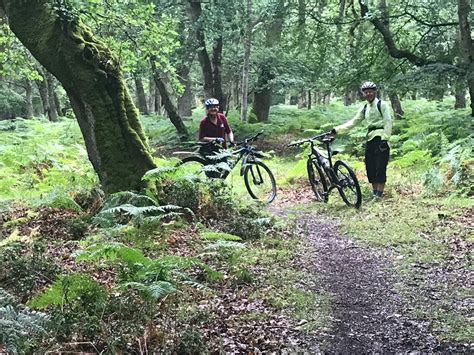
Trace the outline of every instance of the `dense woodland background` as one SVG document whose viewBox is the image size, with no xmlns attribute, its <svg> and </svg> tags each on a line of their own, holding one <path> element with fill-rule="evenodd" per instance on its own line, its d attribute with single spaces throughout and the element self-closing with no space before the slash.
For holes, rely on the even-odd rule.
<svg viewBox="0 0 474 355">
<path fill-rule="evenodd" d="M 0 351 L 18 352 L 71 350 L 143 353 L 159 349 L 164 352 L 263 351 L 310 349 L 315 342 L 331 347 L 312 335 L 331 333 L 337 303 L 329 292 L 304 288 L 299 281 L 315 278 L 311 271 L 299 269 L 293 261 L 304 248 L 304 232 L 298 234 L 298 219 L 277 217 L 295 208 L 339 221 L 340 230 L 358 243 L 389 252 L 394 271 L 406 284 L 417 283 L 411 312 L 428 326 L 439 345 L 465 352 L 473 338 L 473 325 L 468 325 L 469 261 L 472 245 L 474 58 L 472 4 L 469 0 L 365 0 L 127 1 L 105 0 L 0 0 Z M 327 205 L 312 204 L 306 180 L 305 153 L 287 148 L 288 142 L 324 131 L 352 117 L 362 105 L 359 87 L 365 79 L 378 83 L 380 98 L 391 103 L 394 121 L 387 199 L 382 206 L 364 204 L 361 211 L 348 210 L 334 196 Z M 172 168 L 178 159 L 171 154 L 195 140 L 205 97 L 217 97 L 239 140 L 263 129 L 266 137 L 258 143 L 277 179 L 279 194 L 273 211 L 249 202 L 237 171 L 225 182 L 200 181 Z M 364 181 L 363 146 L 366 130 L 362 125 L 336 141 L 336 147 Z M 369 184 L 363 184 L 364 199 L 370 196 Z M 424 351 L 448 349 L 429 344 Z M 292 329 L 291 335 L 274 329 Z"/>
</svg>

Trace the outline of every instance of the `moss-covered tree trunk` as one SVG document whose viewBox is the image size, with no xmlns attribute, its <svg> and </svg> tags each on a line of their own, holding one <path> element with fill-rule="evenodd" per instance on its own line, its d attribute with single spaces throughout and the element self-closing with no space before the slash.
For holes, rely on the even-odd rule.
<svg viewBox="0 0 474 355">
<path fill-rule="evenodd" d="M 61 82 L 68 95 L 83 134 L 89 158 L 106 192 L 140 189 L 143 185 L 141 179 L 145 172 L 155 167 L 142 128 L 138 119 L 138 113 L 128 92 L 117 61 L 105 45 L 98 41 L 86 27 L 75 18 L 73 12 L 62 9 L 60 14 L 54 10 L 47 0 L 0 0 L 0 5 L 7 15 L 10 27 L 19 39 L 30 51 L 37 60 Z"/>
</svg>

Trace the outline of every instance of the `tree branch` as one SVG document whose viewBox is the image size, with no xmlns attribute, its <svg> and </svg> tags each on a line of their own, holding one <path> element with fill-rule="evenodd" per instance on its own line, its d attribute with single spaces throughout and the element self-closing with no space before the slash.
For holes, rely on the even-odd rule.
<svg viewBox="0 0 474 355">
<path fill-rule="evenodd" d="M 369 9 L 364 0 L 359 0 L 359 3 L 361 11 L 361 18 L 367 18 L 381 34 L 390 56 L 397 59 L 401 59 L 405 58 L 415 65 L 418 66 L 424 66 L 438 62 L 450 64 L 452 63 L 445 60 L 433 61 L 419 56 L 409 51 L 399 49 L 396 45 L 392 35 L 388 27 L 384 25 L 382 21 L 378 18 L 368 18 Z"/>
</svg>

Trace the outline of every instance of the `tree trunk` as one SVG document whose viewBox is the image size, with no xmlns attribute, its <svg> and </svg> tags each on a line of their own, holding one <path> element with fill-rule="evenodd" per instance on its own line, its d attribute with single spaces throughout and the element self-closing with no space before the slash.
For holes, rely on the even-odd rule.
<svg viewBox="0 0 474 355">
<path fill-rule="evenodd" d="M 141 78 L 137 76 L 134 76 L 134 81 L 135 83 L 138 106 L 140 113 L 147 115 L 149 114 L 146 97 L 144 89 L 143 82 Z"/>
<path fill-rule="evenodd" d="M 466 108 L 466 99 L 465 95 L 466 91 L 465 84 L 459 81 L 455 83 L 454 88 L 455 103 L 454 108 L 457 109 L 461 109 Z"/>
<path fill-rule="evenodd" d="M 402 108 L 400 100 L 397 94 L 393 92 L 389 92 L 389 94 L 388 94 L 391 104 L 393 110 L 395 115 L 395 119 L 402 119 L 404 115 L 404 112 Z"/>
<path fill-rule="evenodd" d="M 55 97 L 54 82 L 54 78 L 52 74 L 48 72 L 45 72 L 46 76 L 47 92 L 47 98 L 49 102 L 49 109 L 50 109 L 49 113 L 50 121 L 55 122 L 58 120 L 58 108 L 56 105 Z"/>
<path fill-rule="evenodd" d="M 149 80 L 149 85 L 148 100 L 147 107 L 149 108 L 149 112 L 152 113 L 156 112 L 155 111 L 155 89 L 156 89 L 153 77 L 150 77 Z"/>
<path fill-rule="evenodd" d="M 204 34 L 204 30 L 200 20 L 201 20 L 202 12 L 201 4 L 199 2 L 188 0 L 188 4 L 187 11 L 189 17 L 194 26 L 198 49 L 198 58 L 202 71 L 204 82 L 204 93 L 207 98 L 214 96 L 214 87 L 213 72 L 210 58 L 206 48 L 205 38 Z"/>
<path fill-rule="evenodd" d="M 219 100 L 219 108 L 220 112 L 226 111 L 227 107 L 227 99 L 224 93 L 222 86 L 222 60 L 223 38 L 221 34 L 215 41 L 213 47 L 212 67 L 213 71 L 213 83 L 214 97 Z"/>
<path fill-rule="evenodd" d="M 189 73 L 189 67 L 185 67 L 187 68 L 183 68 L 179 76 L 181 84 L 184 85 L 185 89 L 182 95 L 178 99 L 178 112 L 180 116 L 185 117 L 192 117 L 193 98 L 192 87 L 192 82 Z"/>
<path fill-rule="evenodd" d="M 345 106 L 349 106 L 353 104 L 354 102 L 353 98 L 353 94 L 352 91 L 349 90 L 345 92 L 344 99 L 344 104 Z"/>
<path fill-rule="evenodd" d="M 26 1 L 8 0 L 0 0 L 8 18 L 11 29 L 37 60 L 61 82 L 69 97 L 84 138 L 89 158 L 106 192 L 114 192 L 124 190 L 138 190 L 145 186 L 142 180 L 144 173 L 155 167 L 147 145 L 147 141 L 138 118 L 138 113 L 129 94 L 118 64 L 110 51 L 99 41 L 95 39 L 89 29 L 78 20 L 57 12 L 49 5 L 47 0 Z"/>
<path fill-rule="evenodd" d="M 252 33 L 253 23 L 252 19 L 253 9 L 252 4 L 253 6 L 252 0 L 247 0 L 247 22 L 245 35 L 244 42 L 244 53 L 242 74 L 241 95 L 241 112 L 240 116 L 241 120 L 246 121 L 248 120 L 248 102 L 249 80 L 250 60 L 252 40 Z"/>
<path fill-rule="evenodd" d="M 156 67 L 152 58 L 151 63 L 152 68 L 156 87 L 159 92 L 161 97 L 162 103 L 167 113 L 170 120 L 175 127 L 181 139 L 185 139 L 189 136 L 186 128 L 181 117 L 178 112 L 176 107 L 172 101 L 167 88 L 162 78 L 161 74 Z"/>
<path fill-rule="evenodd" d="M 256 117 L 259 122 L 267 122 L 269 117 L 269 113 L 272 96 L 272 90 L 267 87 L 254 92 L 254 100 L 252 110 Z"/>
<path fill-rule="evenodd" d="M 32 84 L 30 80 L 26 79 L 25 82 L 25 92 L 26 100 L 25 98 L 26 108 L 26 119 L 30 119 L 34 117 L 33 98 L 33 88 Z"/>
<path fill-rule="evenodd" d="M 330 104 L 331 94 L 332 93 L 325 93 L 323 99 L 323 103 L 327 105 Z"/>
<path fill-rule="evenodd" d="M 312 94 L 310 90 L 309 89 L 307 93 L 308 95 L 308 100 L 307 107 L 309 111 L 312 107 Z"/>
<path fill-rule="evenodd" d="M 291 105 L 291 94 L 290 92 L 286 92 L 285 95 L 285 105 Z"/>
<path fill-rule="evenodd" d="M 460 56 L 462 59 L 462 64 L 465 69 L 470 97 L 471 116 L 474 116 L 474 47 L 473 40 L 471 37 L 471 29 L 469 19 L 469 15 L 472 14 L 470 0 L 458 0 L 458 12 L 460 36 Z"/>
<path fill-rule="evenodd" d="M 307 108 L 307 94 L 306 90 L 302 89 L 300 92 L 300 94 L 298 97 L 298 108 Z"/>
<path fill-rule="evenodd" d="M 53 96 L 56 108 L 56 109 L 58 116 L 63 116 L 63 110 L 61 106 L 61 102 L 60 101 L 56 90 L 53 90 Z"/>
<path fill-rule="evenodd" d="M 254 96 L 253 111 L 256 115 L 258 121 L 267 121 L 271 103 L 273 90 L 272 91 L 271 82 L 275 76 L 273 69 L 273 63 L 266 62 L 261 65 L 260 74 L 257 83 Z M 266 32 L 266 47 L 276 50 L 276 46 L 281 42 L 281 36 L 283 27 L 285 4 L 284 0 L 279 0 L 276 6 L 275 14 L 268 26 Z"/>
<path fill-rule="evenodd" d="M 162 107 L 162 103 L 161 96 L 159 91 L 156 87 L 156 84 L 155 86 L 155 90 L 154 94 L 155 98 L 154 103 L 155 101 L 155 108 L 154 106 L 155 112 L 159 115 L 163 115 Z"/>
<path fill-rule="evenodd" d="M 239 80 L 235 80 L 235 81 L 232 85 L 232 94 L 228 104 L 228 109 L 232 110 L 233 109 L 238 109 L 241 103 L 242 94 L 241 89 L 241 83 Z M 247 98 L 247 106 L 248 104 L 248 96 Z"/>
<path fill-rule="evenodd" d="M 42 80 L 37 80 L 36 82 L 41 100 L 42 106 L 43 106 L 43 110 L 42 114 L 46 117 L 48 118 L 48 120 L 52 121 L 50 104 L 48 88 L 46 75 L 43 69 L 39 68 L 37 69 L 42 77 Z"/>
</svg>

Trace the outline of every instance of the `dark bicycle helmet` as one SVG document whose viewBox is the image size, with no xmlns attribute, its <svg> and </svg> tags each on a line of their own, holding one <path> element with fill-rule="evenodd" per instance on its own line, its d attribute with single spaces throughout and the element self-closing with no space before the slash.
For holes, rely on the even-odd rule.
<svg viewBox="0 0 474 355">
<path fill-rule="evenodd" d="M 217 106 L 219 105 L 219 101 L 217 99 L 213 98 L 209 98 L 205 100 L 205 107 L 208 108 L 211 106 Z"/>
<path fill-rule="evenodd" d="M 377 90 L 377 87 L 375 83 L 370 81 L 366 81 L 361 85 L 361 89 L 362 91 L 370 89 L 375 90 Z"/>
</svg>

